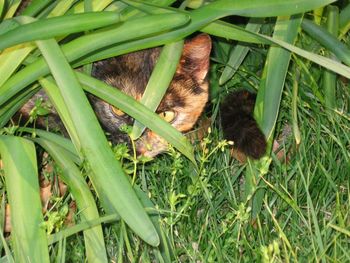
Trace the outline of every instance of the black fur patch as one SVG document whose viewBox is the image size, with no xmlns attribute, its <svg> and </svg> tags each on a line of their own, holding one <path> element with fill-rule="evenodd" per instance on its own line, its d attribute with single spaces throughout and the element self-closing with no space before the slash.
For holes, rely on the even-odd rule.
<svg viewBox="0 0 350 263">
<path fill-rule="evenodd" d="M 238 91 L 229 95 L 221 107 L 222 125 L 225 139 L 233 141 L 235 147 L 246 155 L 254 159 L 259 159 L 266 153 L 266 140 L 264 135 L 253 117 L 253 112 L 255 101 L 255 95 L 252 94 L 246 91 Z"/>
</svg>

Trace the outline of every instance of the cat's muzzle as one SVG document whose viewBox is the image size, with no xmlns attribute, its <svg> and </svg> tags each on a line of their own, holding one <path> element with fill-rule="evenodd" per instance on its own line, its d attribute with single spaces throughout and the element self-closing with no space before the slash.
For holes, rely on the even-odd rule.
<svg viewBox="0 0 350 263">
<path fill-rule="evenodd" d="M 168 150 L 168 145 L 167 141 L 152 131 L 150 130 L 146 130 L 143 134 L 139 139 L 135 141 L 136 151 L 138 155 L 142 155 L 148 157 L 154 157 L 159 154 L 164 152 Z"/>
<path fill-rule="evenodd" d="M 157 155 L 164 152 L 168 149 L 168 145 L 167 141 L 155 133 L 150 130 L 146 129 L 139 139 L 135 140 L 134 143 L 137 156 L 155 157 Z M 111 134 L 107 134 L 108 140 L 112 142 L 113 145 L 120 144 L 122 143 L 127 145 L 131 153 L 133 152 L 133 145 L 130 138 L 126 133 L 119 132 L 117 133 L 115 132 Z"/>
</svg>

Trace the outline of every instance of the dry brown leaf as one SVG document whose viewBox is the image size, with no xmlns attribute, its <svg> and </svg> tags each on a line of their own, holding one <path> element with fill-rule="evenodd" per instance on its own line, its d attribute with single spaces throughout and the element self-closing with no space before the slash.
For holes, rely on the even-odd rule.
<svg viewBox="0 0 350 263">
<path fill-rule="evenodd" d="M 67 192 L 68 188 L 66 184 L 58 177 L 58 183 L 60 195 L 61 197 L 65 195 Z"/>
<path fill-rule="evenodd" d="M 49 181 L 45 178 L 42 176 L 40 180 L 40 197 L 42 206 L 42 210 L 44 214 L 47 211 L 50 199 L 52 196 L 51 186 L 52 186 L 50 181 Z"/>
<path fill-rule="evenodd" d="M 76 213 L 77 209 L 76 203 L 77 202 L 73 201 L 69 204 L 69 211 L 64 222 L 64 226 L 65 225 L 69 227 L 74 225 L 75 224 L 74 221 L 74 214 Z"/>
<path fill-rule="evenodd" d="M 10 205 L 8 204 L 6 204 L 5 209 L 5 215 L 4 228 L 4 232 L 6 233 L 10 233 L 12 228 L 11 225 L 11 220 Z"/>
</svg>

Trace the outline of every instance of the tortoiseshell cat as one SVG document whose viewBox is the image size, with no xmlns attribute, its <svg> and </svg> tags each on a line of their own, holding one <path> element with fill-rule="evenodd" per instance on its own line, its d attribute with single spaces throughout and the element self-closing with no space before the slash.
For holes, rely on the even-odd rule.
<svg viewBox="0 0 350 263">
<path fill-rule="evenodd" d="M 203 110 L 208 98 L 208 82 L 207 77 L 211 47 L 211 40 L 209 36 L 205 34 L 201 34 L 185 42 L 183 52 L 172 81 L 156 112 L 178 130 L 182 132 L 190 130 L 196 122 Z M 117 87 L 125 93 L 139 100 L 141 98 L 160 52 L 160 48 L 154 48 L 136 52 L 102 61 L 94 64 L 93 76 L 104 81 L 112 86 Z M 103 127 L 110 135 L 110 139 L 114 142 L 126 141 L 128 139 L 126 135 L 120 133 L 119 128 L 121 124 L 132 125 L 133 120 L 128 116 L 104 102 L 92 96 L 91 101 L 95 111 Z M 167 144 L 161 137 L 149 130 L 146 130 L 139 140 L 136 141 L 136 148 L 139 154 L 150 156 L 154 156 L 167 149 Z"/>
<path fill-rule="evenodd" d="M 172 81 L 156 112 L 178 130 L 184 133 L 192 128 L 201 114 L 208 100 L 208 75 L 211 46 L 211 38 L 205 34 L 201 34 L 185 42 L 183 52 Z M 92 75 L 138 100 L 141 98 L 160 52 L 160 48 L 152 48 L 101 61 L 94 63 Z M 236 149 L 253 158 L 259 158 L 264 154 L 266 145 L 264 137 L 257 126 L 252 116 L 252 111 L 255 99 L 248 92 L 238 92 L 231 95 L 223 106 L 222 111 L 224 134 L 228 140 L 234 140 Z M 133 119 L 107 103 L 89 94 L 89 99 L 102 126 L 113 143 L 129 142 L 128 136 L 119 130 L 122 125 L 132 125 Z M 167 149 L 166 141 L 147 128 L 142 136 L 135 143 L 138 154 L 153 157 Z M 27 118 L 36 98 L 46 97 L 43 90 L 19 110 Z M 48 117 L 49 126 L 63 129 L 57 113 L 53 110 Z M 45 125 L 44 120 L 40 118 L 36 121 L 40 127 Z"/>
</svg>

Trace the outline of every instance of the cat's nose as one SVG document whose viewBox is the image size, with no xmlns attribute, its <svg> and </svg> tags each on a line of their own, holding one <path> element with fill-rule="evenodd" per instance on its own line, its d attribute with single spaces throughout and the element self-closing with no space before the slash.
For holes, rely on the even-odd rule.
<svg viewBox="0 0 350 263">
<path fill-rule="evenodd" d="M 146 156 L 145 153 L 146 155 L 147 151 L 146 147 L 142 146 L 140 146 L 136 148 L 137 157 L 138 156 L 142 156 L 140 155 Z"/>
</svg>

